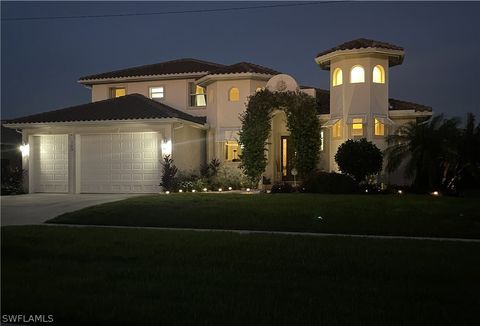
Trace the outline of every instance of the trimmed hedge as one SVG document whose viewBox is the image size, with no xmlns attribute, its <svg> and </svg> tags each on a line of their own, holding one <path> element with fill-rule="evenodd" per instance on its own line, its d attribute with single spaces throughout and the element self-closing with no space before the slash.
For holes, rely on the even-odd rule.
<svg viewBox="0 0 480 326">
<path fill-rule="evenodd" d="M 313 193 L 340 194 L 345 194 L 354 193 L 358 192 L 358 188 L 357 184 L 353 178 L 348 175 L 344 174 L 323 172 L 317 172 L 309 177 L 303 182 L 302 187 L 302 192 Z"/>
</svg>

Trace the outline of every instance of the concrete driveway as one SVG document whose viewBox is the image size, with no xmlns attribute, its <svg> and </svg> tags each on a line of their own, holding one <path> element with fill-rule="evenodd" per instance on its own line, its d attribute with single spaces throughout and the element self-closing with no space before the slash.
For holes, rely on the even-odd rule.
<svg viewBox="0 0 480 326">
<path fill-rule="evenodd" d="M 27 195 L 9 196 L 1 196 L 1 226 L 14 225 L 25 225 L 40 224 L 52 218 L 64 213 L 74 211 L 83 208 L 104 203 L 120 200 L 140 195 L 124 194 L 33 194 L 25 194 Z"/>
</svg>

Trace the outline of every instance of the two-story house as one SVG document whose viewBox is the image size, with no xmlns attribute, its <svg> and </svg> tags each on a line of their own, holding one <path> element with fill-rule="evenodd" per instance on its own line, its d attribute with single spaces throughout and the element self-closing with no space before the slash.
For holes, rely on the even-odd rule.
<svg viewBox="0 0 480 326">
<path fill-rule="evenodd" d="M 90 103 L 10 120 L 5 126 L 23 131 L 23 166 L 28 172 L 28 187 L 30 192 L 101 193 L 158 192 L 161 173 L 160 161 L 164 155 L 171 155 L 180 170 L 198 170 L 203 163 L 217 157 L 225 165 L 238 167 L 242 148 L 238 142 L 238 133 L 242 126 L 239 116 L 244 110 L 250 96 L 265 88 L 274 91 L 302 91 L 316 98 L 318 115 L 322 126 L 322 139 L 320 169 L 337 170 L 333 157 L 339 145 L 347 139 L 364 137 L 375 142 L 381 149 L 385 148 L 384 137 L 398 126 L 411 120 L 428 118 L 433 113 L 430 107 L 388 98 L 389 68 L 403 63 L 404 49 L 387 43 L 364 39 L 358 39 L 321 53 L 314 59 L 320 68 L 331 71 L 330 91 L 298 85 L 294 78 L 271 69 L 247 62 L 225 65 L 193 59 L 182 59 L 86 76 L 79 79 L 79 83 L 91 89 L 92 99 Z M 265 176 L 275 181 L 291 179 L 288 133 L 283 112 L 279 111 L 273 118 L 268 151 L 269 162 Z"/>
</svg>

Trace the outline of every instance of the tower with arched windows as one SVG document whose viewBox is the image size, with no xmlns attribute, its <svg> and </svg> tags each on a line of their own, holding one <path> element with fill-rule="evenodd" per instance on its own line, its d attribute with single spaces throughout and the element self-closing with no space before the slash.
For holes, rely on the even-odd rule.
<svg viewBox="0 0 480 326">
<path fill-rule="evenodd" d="M 376 143 L 379 148 L 385 148 L 384 138 L 387 133 L 392 122 L 389 117 L 389 96 L 388 92 L 389 68 L 402 63 L 404 56 L 404 49 L 392 44 L 365 39 L 358 39 L 343 44 L 318 54 L 314 61 L 323 69 L 330 71 L 330 119 L 323 125 L 330 129 L 329 135 L 330 159 L 330 169 L 335 169 L 334 155 L 339 145 L 348 139 L 365 138 Z"/>
</svg>

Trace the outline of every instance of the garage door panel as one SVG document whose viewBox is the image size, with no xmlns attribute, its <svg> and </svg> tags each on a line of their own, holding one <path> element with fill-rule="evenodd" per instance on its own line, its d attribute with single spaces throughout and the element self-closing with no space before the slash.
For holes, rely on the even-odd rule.
<svg viewBox="0 0 480 326">
<path fill-rule="evenodd" d="M 121 134 L 97 135 L 81 135 L 81 192 L 92 193 L 150 193 L 159 191 L 160 173 L 155 169 L 159 168 L 158 161 L 161 156 L 159 150 L 159 133 L 125 133 Z"/>
<path fill-rule="evenodd" d="M 57 192 L 64 193 L 68 192 L 68 135 L 42 135 L 33 137 L 33 158 L 34 180 L 34 192 Z"/>
</svg>

